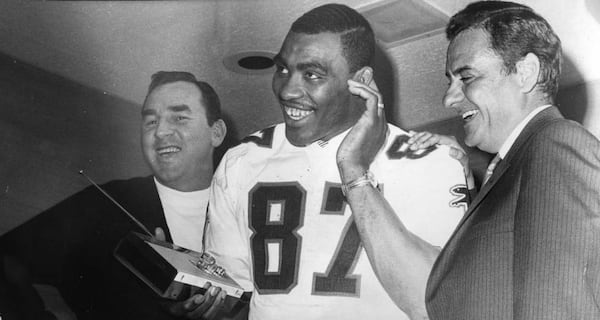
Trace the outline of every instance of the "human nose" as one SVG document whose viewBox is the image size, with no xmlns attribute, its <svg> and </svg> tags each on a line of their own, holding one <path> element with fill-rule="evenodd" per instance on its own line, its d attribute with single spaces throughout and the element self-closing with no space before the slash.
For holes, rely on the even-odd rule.
<svg viewBox="0 0 600 320">
<path fill-rule="evenodd" d="M 155 132 L 155 135 L 160 138 L 160 137 L 164 137 L 169 135 L 173 133 L 172 125 L 168 119 L 159 119 L 158 122 Z"/>
<path fill-rule="evenodd" d="M 302 81 L 297 77 L 292 76 L 287 78 L 280 79 L 279 97 L 283 100 L 291 100 L 296 99 L 302 97 L 303 94 Z"/>
<path fill-rule="evenodd" d="M 446 108 L 452 108 L 456 106 L 456 104 L 462 101 L 464 97 L 462 90 L 462 89 L 459 84 L 455 82 L 451 82 L 443 98 L 443 103 Z"/>
</svg>

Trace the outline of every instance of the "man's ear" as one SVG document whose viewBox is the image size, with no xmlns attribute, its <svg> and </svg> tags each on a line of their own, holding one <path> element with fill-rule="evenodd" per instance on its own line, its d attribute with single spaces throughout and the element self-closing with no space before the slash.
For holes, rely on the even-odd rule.
<svg viewBox="0 0 600 320">
<path fill-rule="evenodd" d="M 221 145 L 225 137 L 227 132 L 227 128 L 225 123 L 222 119 L 218 119 L 212 124 L 211 129 L 211 142 L 212 146 L 216 148 L 217 147 Z"/>
<path fill-rule="evenodd" d="M 516 70 L 518 75 L 519 83 L 521 87 L 521 92 L 528 93 L 532 91 L 536 86 L 538 82 L 540 71 L 540 63 L 539 59 L 536 55 L 532 53 L 528 53 L 526 56 L 516 63 Z"/>
<path fill-rule="evenodd" d="M 353 80 L 368 85 L 373 81 L 373 70 L 370 66 L 367 66 L 363 67 L 357 71 L 355 73 L 352 79 Z"/>
</svg>

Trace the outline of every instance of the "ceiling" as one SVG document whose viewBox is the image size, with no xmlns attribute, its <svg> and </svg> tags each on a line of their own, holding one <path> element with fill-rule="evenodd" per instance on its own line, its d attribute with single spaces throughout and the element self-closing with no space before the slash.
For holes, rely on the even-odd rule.
<svg viewBox="0 0 600 320">
<path fill-rule="evenodd" d="M 151 74 L 159 70 L 188 70 L 212 84 L 221 97 L 224 110 L 232 124 L 234 135 L 241 137 L 266 125 L 280 121 L 281 116 L 271 91 L 271 73 L 244 74 L 231 71 L 222 63 L 227 57 L 246 51 L 277 52 L 290 25 L 301 13 L 329 1 L 317 0 L 222 0 L 180 1 L 73 1 L 31 1 L 5 0 L 0 3 L 0 52 L 88 86 L 139 104 L 143 99 Z M 402 125 L 411 127 L 438 119 L 448 118 L 452 115 L 440 107 L 441 96 L 446 84 L 443 74 L 446 42 L 436 23 L 427 24 L 422 13 L 395 20 L 393 12 L 403 13 L 415 6 L 428 8 L 428 12 L 444 19 L 464 6 L 469 0 L 339 0 L 364 13 L 372 23 L 380 23 L 376 30 L 384 58 L 389 60 L 387 72 L 393 77 L 388 86 L 394 91 L 391 95 L 396 111 L 392 119 Z M 600 50 L 580 47 L 593 42 L 590 29 L 577 33 L 581 19 L 593 19 L 590 15 L 582 17 L 579 12 L 585 12 L 585 0 L 571 2 L 531 0 L 525 1 L 547 17 L 562 37 L 568 52 L 575 52 L 567 63 L 566 82 L 581 82 L 586 76 L 581 70 L 599 70 L 596 57 Z M 600 78 L 600 72 L 592 71 L 592 77 Z M 392 9 L 377 9 L 389 5 Z M 564 37 L 561 33 L 576 35 Z"/>
</svg>

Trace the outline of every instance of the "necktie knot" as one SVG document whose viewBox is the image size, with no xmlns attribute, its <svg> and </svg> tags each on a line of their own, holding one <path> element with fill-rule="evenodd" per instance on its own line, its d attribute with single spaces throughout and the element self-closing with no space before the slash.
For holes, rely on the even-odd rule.
<svg viewBox="0 0 600 320">
<path fill-rule="evenodd" d="M 501 159 L 498 153 L 492 160 L 488 166 L 483 180 L 483 184 L 481 185 L 485 185 L 488 181 L 492 175 L 494 170 L 498 164 L 501 160 Z"/>
</svg>

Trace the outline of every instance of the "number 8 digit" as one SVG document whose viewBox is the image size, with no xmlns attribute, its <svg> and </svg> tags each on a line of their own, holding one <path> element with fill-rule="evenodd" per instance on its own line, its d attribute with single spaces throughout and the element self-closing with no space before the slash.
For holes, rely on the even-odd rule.
<svg viewBox="0 0 600 320">
<path fill-rule="evenodd" d="M 298 270 L 298 264 L 301 247 L 301 236 L 297 234 L 297 230 L 301 227 L 304 219 L 305 190 L 296 182 L 287 183 L 258 183 L 249 193 L 249 224 L 253 232 L 251 242 L 254 266 L 254 280 L 256 288 L 261 294 L 278 293 L 287 293 L 297 284 Z"/>
</svg>

